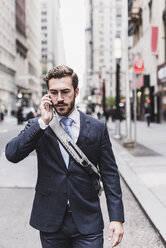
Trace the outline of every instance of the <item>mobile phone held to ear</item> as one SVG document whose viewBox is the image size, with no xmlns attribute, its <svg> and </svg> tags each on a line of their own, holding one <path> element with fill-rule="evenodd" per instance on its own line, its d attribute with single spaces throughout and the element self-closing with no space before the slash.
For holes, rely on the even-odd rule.
<svg viewBox="0 0 166 248">
<path fill-rule="evenodd" d="M 53 103 L 51 97 L 50 100 L 52 104 L 52 105 L 48 104 L 48 111 L 52 110 L 53 111 Z"/>
<path fill-rule="evenodd" d="M 47 107 L 46 107 L 48 111 L 50 110 L 50 106 L 52 105 L 48 104 L 47 103 Z M 49 95 L 49 99 L 52 104 L 52 100 L 50 96 Z"/>
</svg>

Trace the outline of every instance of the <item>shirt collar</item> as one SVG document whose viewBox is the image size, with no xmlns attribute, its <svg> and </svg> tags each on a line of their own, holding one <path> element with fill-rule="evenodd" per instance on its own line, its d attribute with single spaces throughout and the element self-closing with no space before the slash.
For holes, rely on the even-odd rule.
<svg viewBox="0 0 166 248">
<path fill-rule="evenodd" d="M 75 124 L 76 122 L 76 125 L 79 121 L 79 112 L 77 108 L 75 108 L 75 110 L 67 117 L 70 118 L 74 121 Z M 64 116 L 59 115 L 55 110 L 55 114 L 59 122 L 61 122 L 59 121 L 63 118 L 67 118 Z"/>
</svg>

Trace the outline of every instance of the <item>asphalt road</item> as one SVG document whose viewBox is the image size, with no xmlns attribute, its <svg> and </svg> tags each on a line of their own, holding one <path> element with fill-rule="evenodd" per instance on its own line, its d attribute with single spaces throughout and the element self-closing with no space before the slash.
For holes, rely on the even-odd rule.
<svg viewBox="0 0 166 248">
<path fill-rule="evenodd" d="M 32 173 L 36 173 L 34 166 L 27 166 L 27 157 L 22 163 L 22 167 L 17 177 L 18 170 L 17 165 L 8 164 L 4 157 L 4 148 L 6 143 L 13 137 L 19 133 L 22 126 L 17 126 L 13 123 L 5 126 L 1 126 L 0 131 L 0 161 L 2 161 L 0 167 L 0 178 L 2 179 L 5 168 L 7 168 L 5 172 L 10 174 L 4 184 L 0 183 L 0 223 L 0 248 L 41 248 L 38 232 L 29 226 L 29 220 L 34 194 L 34 188 L 29 186 L 31 182 L 29 183 Z M 125 248 L 164 248 L 165 246 L 162 242 L 156 230 L 155 230 L 126 185 L 122 179 L 121 180 L 125 212 L 125 222 L 124 227 L 125 233 L 122 242 L 118 247 Z M 108 230 L 109 224 L 105 199 L 103 193 L 101 200 L 102 209 L 105 222 L 105 243 L 104 248 L 112 248 L 108 240 Z M 24 178 L 27 180 L 24 187 L 22 185 Z M 11 165 L 12 175 L 8 172 Z M 35 161 L 35 155 L 34 155 L 30 159 Z M 15 172 L 14 179 L 12 177 Z"/>
</svg>

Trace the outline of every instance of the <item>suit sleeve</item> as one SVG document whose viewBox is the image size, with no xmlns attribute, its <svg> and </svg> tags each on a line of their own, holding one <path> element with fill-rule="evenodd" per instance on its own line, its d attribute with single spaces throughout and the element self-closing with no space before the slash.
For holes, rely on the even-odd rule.
<svg viewBox="0 0 166 248">
<path fill-rule="evenodd" d="M 110 221 L 119 221 L 124 222 L 124 212 L 122 200 L 122 195 L 119 176 L 118 169 L 113 152 L 107 128 L 105 124 L 104 123 L 104 127 L 102 133 L 100 149 L 100 162 L 99 164 L 101 176 L 106 197 L 107 205 Z"/>
<path fill-rule="evenodd" d="M 45 131 L 40 128 L 37 117 L 34 119 L 30 119 L 24 129 L 18 136 L 13 139 L 6 145 L 5 152 L 7 159 L 11 162 L 16 163 L 22 160 L 30 154 L 36 147 L 36 145 L 41 136 L 42 136 L 44 132 Z"/>
</svg>

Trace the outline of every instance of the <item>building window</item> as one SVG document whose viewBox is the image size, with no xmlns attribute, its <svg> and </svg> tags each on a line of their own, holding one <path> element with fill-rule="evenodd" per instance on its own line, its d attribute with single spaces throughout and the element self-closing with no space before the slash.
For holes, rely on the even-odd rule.
<svg viewBox="0 0 166 248">
<path fill-rule="evenodd" d="M 47 15 L 47 11 L 42 11 L 41 14 L 43 15 Z"/>
<path fill-rule="evenodd" d="M 118 21 L 116 24 L 117 27 L 121 27 L 121 22 Z"/>
<path fill-rule="evenodd" d="M 42 26 L 41 29 L 43 30 L 47 30 L 47 26 Z"/>
<path fill-rule="evenodd" d="M 122 8 L 121 7 L 117 7 L 116 10 L 116 15 L 117 17 L 121 17 L 122 15 Z"/>
<path fill-rule="evenodd" d="M 47 48 L 42 48 L 42 52 L 47 52 Z"/>
<path fill-rule="evenodd" d="M 26 17 L 25 10 L 25 0 L 19 1 L 21 0 L 17 0 L 15 1 L 16 17 L 16 25 L 17 29 L 21 32 L 21 35 L 22 33 L 25 37 L 26 33 L 26 20 L 25 15 Z"/>
<path fill-rule="evenodd" d="M 42 55 L 42 59 L 47 60 L 47 55 Z"/>
<path fill-rule="evenodd" d="M 22 44 L 17 38 L 16 40 L 16 50 L 18 54 L 19 52 L 20 56 L 22 56 L 24 58 L 28 57 L 27 56 L 27 51 L 28 51 L 26 47 L 25 48 L 24 44 Z"/>
<path fill-rule="evenodd" d="M 45 41 L 42 41 L 42 44 L 47 44 L 47 41 L 43 40 Z"/>
<path fill-rule="evenodd" d="M 121 31 L 119 30 L 117 30 L 116 35 L 116 37 L 120 37 L 121 35 Z"/>
<path fill-rule="evenodd" d="M 45 19 L 41 19 L 42 24 L 43 23 L 46 23 L 47 21 L 47 19 L 43 18 Z"/>
</svg>

